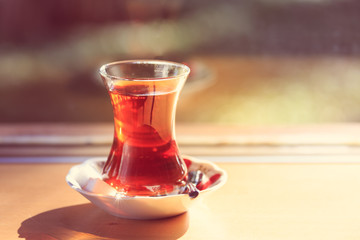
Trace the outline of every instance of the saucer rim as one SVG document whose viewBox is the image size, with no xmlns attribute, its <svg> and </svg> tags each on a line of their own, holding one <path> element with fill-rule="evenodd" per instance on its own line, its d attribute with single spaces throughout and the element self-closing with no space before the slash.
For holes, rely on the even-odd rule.
<svg viewBox="0 0 360 240">
<path fill-rule="evenodd" d="M 113 199 L 116 198 L 113 196 L 90 192 L 83 189 L 74 185 L 71 180 L 71 172 L 75 169 L 80 167 L 84 165 L 87 165 L 94 162 L 105 162 L 107 157 L 93 157 L 95 158 L 90 158 L 79 164 L 74 165 L 69 171 L 65 178 L 68 185 L 75 190 L 82 194 L 98 197 Z M 224 170 L 219 167 L 214 163 L 208 160 L 203 160 L 192 156 L 186 155 L 182 155 L 183 158 L 200 164 L 206 164 L 211 166 L 215 170 L 221 173 L 221 176 L 218 183 L 204 190 L 200 190 L 200 194 L 202 195 L 209 192 L 216 190 L 220 188 L 227 182 L 228 176 L 225 170 Z M 183 193 L 181 194 L 176 194 L 164 196 L 122 196 L 121 199 L 124 200 L 142 199 L 153 200 L 167 198 L 173 198 L 181 196 L 186 196 L 189 194 Z"/>
</svg>

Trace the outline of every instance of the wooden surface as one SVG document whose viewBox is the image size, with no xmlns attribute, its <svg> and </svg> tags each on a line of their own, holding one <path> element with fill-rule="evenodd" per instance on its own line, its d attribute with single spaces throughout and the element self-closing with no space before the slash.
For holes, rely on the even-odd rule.
<svg viewBox="0 0 360 240">
<path fill-rule="evenodd" d="M 206 156 L 228 172 L 229 178 L 225 186 L 192 207 L 188 213 L 173 218 L 151 221 L 128 220 L 112 217 L 93 206 L 84 198 L 65 184 L 65 177 L 73 163 L 65 163 L 73 161 L 74 157 L 82 158 L 88 156 L 107 156 L 112 139 L 112 124 L 106 124 L 69 124 L 2 124 L 0 128 L 0 218 L 0 239 L 72 239 L 250 239 L 275 240 L 288 239 L 360 239 L 360 195 L 358 191 L 360 187 L 360 124 L 268 127 L 217 126 L 213 125 L 177 125 L 177 138 L 182 152 L 191 155 Z M 56 157 L 61 158 L 63 163 L 47 163 Z M 15 156 L 18 162 L 29 161 L 30 163 L 4 163 L 13 161 Z M 31 163 L 39 160 L 46 163 Z"/>
<path fill-rule="evenodd" d="M 358 191 L 360 187 L 360 164 L 313 164 L 219 163 L 218 165 L 226 170 L 229 176 L 227 184 L 195 206 L 187 213 L 173 218 L 151 221 L 126 220 L 113 217 L 96 208 L 66 184 L 64 178 L 72 164 L 0 164 L 0 199 L 0 239 L 15 239 L 19 237 L 25 239 L 205 239 L 260 239 L 264 240 L 283 239 L 337 239 L 360 239 L 360 195 Z"/>
</svg>

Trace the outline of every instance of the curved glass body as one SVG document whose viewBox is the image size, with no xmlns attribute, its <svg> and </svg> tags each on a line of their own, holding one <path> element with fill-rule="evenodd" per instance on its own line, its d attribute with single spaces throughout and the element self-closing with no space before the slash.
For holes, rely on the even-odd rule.
<svg viewBox="0 0 360 240">
<path fill-rule="evenodd" d="M 176 105 L 180 91 L 190 71 L 188 67 L 181 64 L 164 61 L 157 61 L 140 60 L 136 61 L 124 61 L 107 64 L 101 67 L 100 72 L 109 94 L 113 108 L 114 120 L 114 138 L 111 150 L 103 170 L 103 180 L 118 190 L 122 194 L 130 196 L 156 196 L 169 194 L 184 186 L 187 174 L 186 166 L 179 153 L 175 138 L 174 126 Z"/>
</svg>

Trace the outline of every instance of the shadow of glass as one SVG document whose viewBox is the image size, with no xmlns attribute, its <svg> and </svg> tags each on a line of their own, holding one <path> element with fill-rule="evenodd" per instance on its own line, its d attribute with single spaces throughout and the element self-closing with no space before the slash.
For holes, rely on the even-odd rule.
<svg viewBox="0 0 360 240">
<path fill-rule="evenodd" d="M 134 220 L 124 219 L 109 215 L 91 204 L 84 204 L 56 209 L 41 213 L 33 217 L 27 219 L 21 223 L 21 227 L 18 229 L 19 237 L 27 240 L 50 239 L 150 239 L 158 239 L 162 240 L 169 239 L 177 239 L 184 235 L 188 228 L 189 224 L 189 218 L 188 213 L 169 218 L 153 220 Z"/>
</svg>

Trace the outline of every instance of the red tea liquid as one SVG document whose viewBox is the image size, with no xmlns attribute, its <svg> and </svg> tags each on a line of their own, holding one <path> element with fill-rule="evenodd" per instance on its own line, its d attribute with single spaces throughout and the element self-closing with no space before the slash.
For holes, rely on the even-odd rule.
<svg viewBox="0 0 360 240">
<path fill-rule="evenodd" d="M 103 180 L 121 192 L 130 196 L 141 195 L 145 196 L 164 195 L 170 193 L 180 186 L 185 184 L 185 178 L 187 174 L 186 166 L 181 158 L 180 158 L 177 145 L 174 139 L 173 126 L 174 107 L 177 96 L 177 92 L 163 93 L 157 93 L 154 86 L 137 85 L 137 86 L 114 87 L 109 92 L 114 112 L 114 120 L 115 124 L 114 139 L 110 154 L 106 163 L 103 169 Z"/>
</svg>

